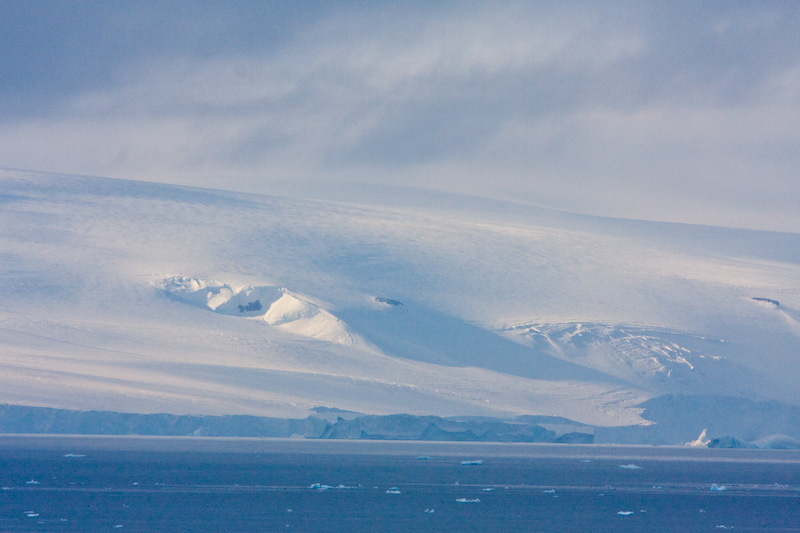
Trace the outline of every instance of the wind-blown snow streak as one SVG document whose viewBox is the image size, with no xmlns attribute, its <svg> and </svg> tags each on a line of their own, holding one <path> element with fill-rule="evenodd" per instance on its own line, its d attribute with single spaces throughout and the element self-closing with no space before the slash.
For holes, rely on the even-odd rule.
<svg viewBox="0 0 800 533">
<path fill-rule="evenodd" d="M 472 200 L 462 208 L 457 197 L 445 207 L 359 205 L 278 198 L 114 180 L 0 170 L 0 402 L 58 407 L 145 412 L 303 416 L 316 404 L 363 412 L 455 415 L 551 414 L 600 425 L 641 423 L 635 404 L 663 393 L 732 395 L 797 403 L 794 382 L 800 375 L 800 235 L 611 220 L 488 203 Z"/>
</svg>

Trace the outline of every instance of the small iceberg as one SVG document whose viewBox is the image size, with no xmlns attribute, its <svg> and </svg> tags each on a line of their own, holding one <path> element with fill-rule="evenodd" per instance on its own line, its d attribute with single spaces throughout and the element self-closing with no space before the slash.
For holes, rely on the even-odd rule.
<svg viewBox="0 0 800 533">
<path fill-rule="evenodd" d="M 709 489 L 712 491 L 726 491 L 727 489 L 728 488 L 724 485 L 722 485 L 712 484 L 711 488 Z"/>
<path fill-rule="evenodd" d="M 80 458 L 87 457 L 83 454 L 80 454 L 68 453 L 63 456 L 63 457 L 68 458 Z"/>
<path fill-rule="evenodd" d="M 40 484 L 40 482 L 33 479 L 32 479 L 28 481 L 27 480 L 26 485 L 36 485 Z"/>
<path fill-rule="evenodd" d="M 476 466 L 483 465 L 483 460 L 467 460 L 461 462 L 461 465 L 466 466 Z"/>
<path fill-rule="evenodd" d="M 626 464 L 624 465 L 619 465 L 619 468 L 624 469 L 633 470 L 637 470 L 643 468 L 635 464 Z"/>
<path fill-rule="evenodd" d="M 634 512 L 632 511 L 619 511 L 618 510 L 617 515 L 624 516 L 629 516 L 634 514 Z"/>
<path fill-rule="evenodd" d="M 480 499 L 476 498 L 475 499 L 459 498 L 461 499 L 457 499 L 456 502 L 461 503 L 480 503 Z"/>
<path fill-rule="evenodd" d="M 333 487 L 329 485 L 324 485 L 319 483 L 315 483 L 310 486 L 311 490 L 312 489 L 321 491 L 326 490 L 333 488 Z"/>
<path fill-rule="evenodd" d="M 491 492 L 495 490 L 492 488 L 483 488 L 482 491 L 485 492 Z"/>
<path fill-rule="evenodd" d="M 389 488 L 391 489 L 386 490 L 386 494 L 401 494 L 401 493 L 400 489 L 396 487 Z"/>
<path fill-rule="evenodd" d="M 555 489 L 549 489 L 541 491 L 546 494 L 554 494 L 556 493 Z"/>
<path fill-rule="evenodd" d="M 424 513 L 433 513 L 436 511 L 432 508 L 428 508 L 430 509 L 425 509 Z"/>
</svg>

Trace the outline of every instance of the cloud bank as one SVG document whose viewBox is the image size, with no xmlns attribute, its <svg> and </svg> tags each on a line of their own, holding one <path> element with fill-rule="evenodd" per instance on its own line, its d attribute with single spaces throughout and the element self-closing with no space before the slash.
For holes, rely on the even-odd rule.
<svg viewBox="0 0 800 533">
<path fill-rule="evenodd" d="M 598 2 L 572 3 L 401 3 L 377 6 L 369 3 L 111 3 L 103 2 L 63 3 L 11 0 L 0 5 L 3 81 L 0 126 L 0 166 L 150 180 L 267 193 L 297 187 L 348 182 L 430 188 L 525 202 L 602 215 L 800 231 L 800 149 L 800 5 L 793 3 Z"/>
</svg>

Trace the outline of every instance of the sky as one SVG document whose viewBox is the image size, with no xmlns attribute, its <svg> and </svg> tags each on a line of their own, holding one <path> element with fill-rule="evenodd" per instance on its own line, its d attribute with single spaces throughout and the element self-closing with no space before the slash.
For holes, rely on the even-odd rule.
<svg viewBox="0 0 800 533">
<path fill-rule="evenodd" d="M 285 192 L 309 196 L 346 184 L 434 189 L 608 216 L 800 232 L 800 2 L 593 1 L 579 2 L 427 2 L 160 1 L 0 0 L 0 167 L 123 178 L 269 194 Z"/>
</svg>

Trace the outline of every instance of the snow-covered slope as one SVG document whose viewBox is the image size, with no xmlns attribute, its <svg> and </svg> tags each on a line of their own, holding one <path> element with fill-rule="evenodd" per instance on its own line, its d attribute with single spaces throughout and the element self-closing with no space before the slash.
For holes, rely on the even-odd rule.
<svg viewBox="0 0 800 533">
<path fill-rule="evenodd" d="M 280 198 L 116 180 L 52 175 L 6 170 L 0 176 L 0 403 L 140 412 L 305 416 L 316 404 L 376 414 L 494 415 L 549 414 L 600 426 L 643 423 L 635 404 L 666 393 L 723 395 L 799 404 L 794 382 L 800 377 L 800 235 L 603 219 L 452 196 L 446 200 L 364 205 Z"/>
</svg>

